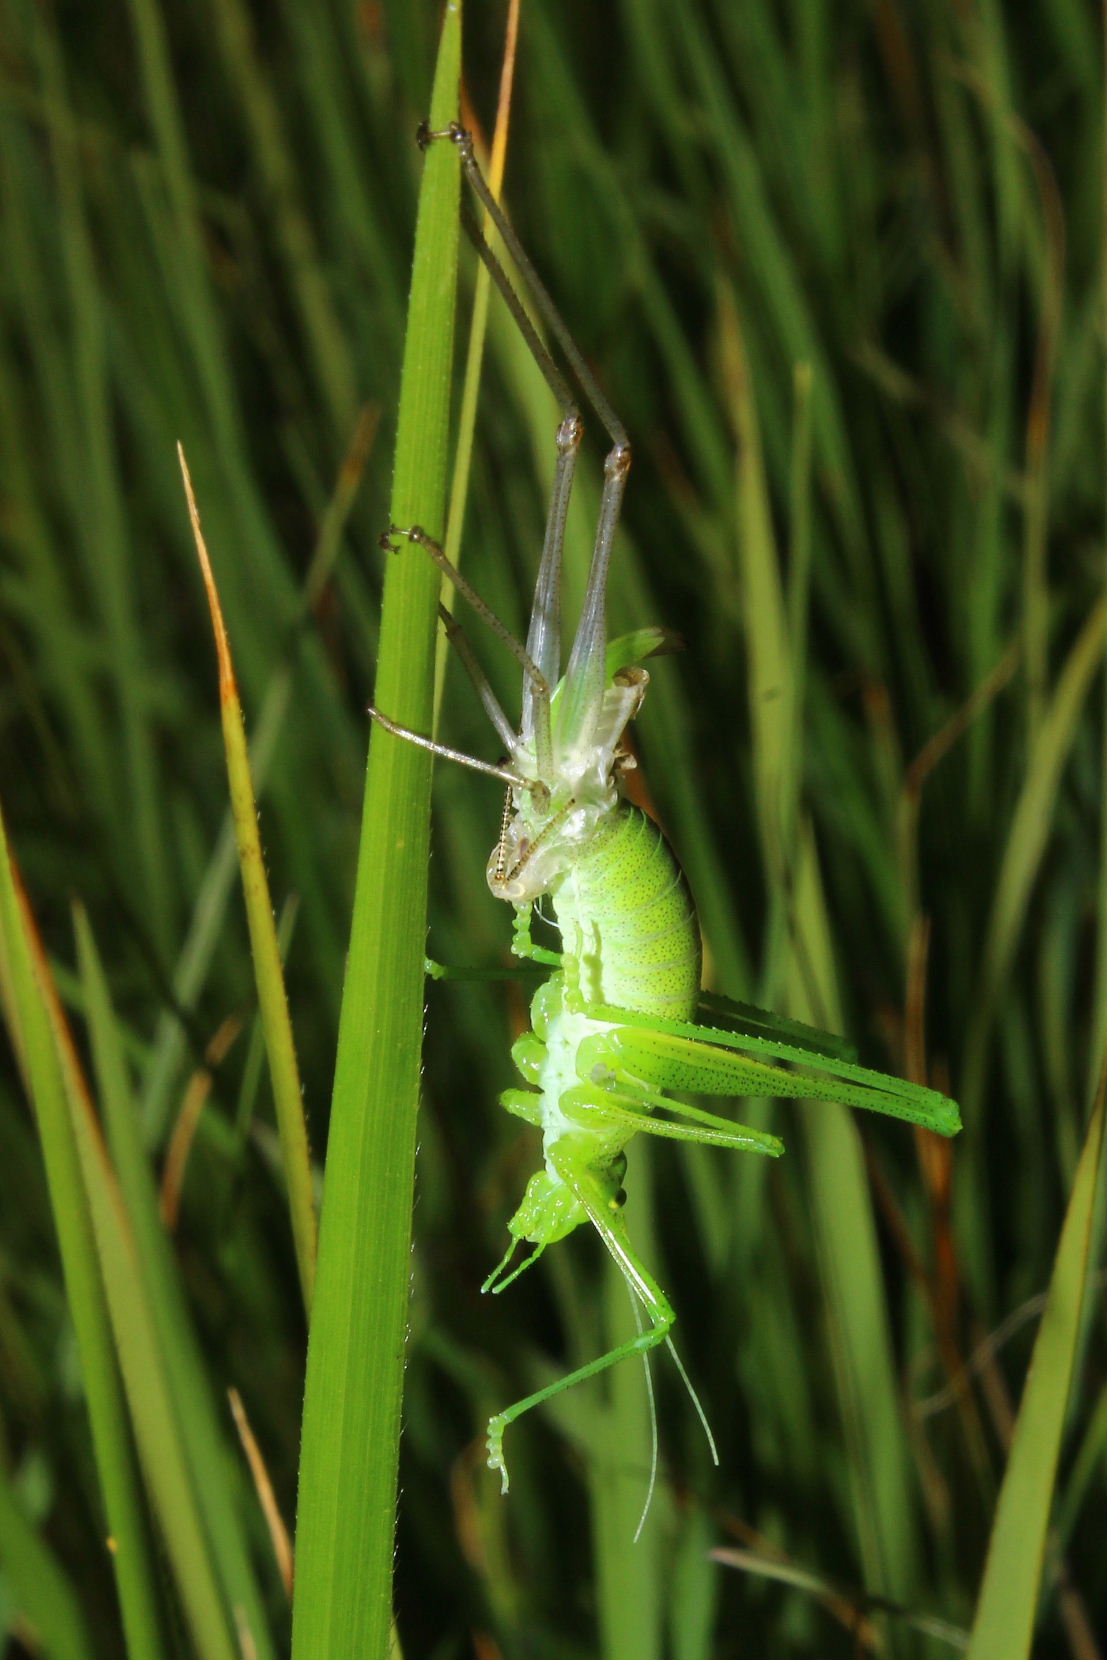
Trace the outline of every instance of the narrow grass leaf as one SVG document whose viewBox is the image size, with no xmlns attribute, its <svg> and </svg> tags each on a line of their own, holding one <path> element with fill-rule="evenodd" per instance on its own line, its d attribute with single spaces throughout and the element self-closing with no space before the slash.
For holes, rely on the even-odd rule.
<svg viewBox="0 0 1107 1660">
<path fill-rule="evenodd" d="M 153 1171 L 140 1132 L 140 1119 L 122 1052 L 122 1032 L 112 1009 L 100 957 L 85 913 L 79 906 L 74 914 L 80 978 L 87 1015 L 96 1080 L 111 1154 L 129 1229 L 133 1233 L 147 1306 L 156 1330 L 186 1463 L 227 1606 L 235 1609 L 239 1627 L 248 1631 L 257 1660 L 273 1660 L 274 1654 L 243 1523 L 241 1484 L 234 1483 L 225 1420 L 222 1430 L 215 1411 L 212 1390 L 187 1306 L 174 1252 L 160 1212 Z"/>
<path fill-rule="evenodd" d="M 763 855 L 773 894 L 776 935 L 770 957 L 768 995 L 774 1002 L 782 979 L 790 976 L 788 1007 L 801 1017 L 837 1030 L 841 1023 L 828 919 L 812 834 L 805 831 L 797 809 L 802 767 L 792 644 L 772 524 L 755 402 L 738 317 L 726 304 L 722 316 L 733 420 L 738 449 L 737 506 L 745 601 L 748 686 L 758 813 Z M 916 1545 L 901 1498 L 906 1472 L 906 1443 L 895 1407 L 896 1388 L 892 1341 L 883 1293 L 875 1228 L 859 1137 L 844 1108 L 828 1105 L 810 1113 L 805 1123 L 809 1173 L 840 1411 L 849 1448 L 852 1509 L 867 1580 L 872 1590 L 904 1592 L 912 1581 Z"/>
<path fill-rule="evenodd" d="M 748 698 L 753 735 L 755 795 L 765 865 L 777 904 L 787 902 L 788 872 L 794 857 L 792 835 L 800 776 L 799 732 L 795 716 L 795 686 L 778 555 L 772 523 L 755 401 L 740 323 L 730 296 L 721 298 L 721 330 L 737 456 L 736 498 L 737 540 L 744 594 L 743 614 L 746 624 Z"/>
<path fill-rule="evenodd" d="M 61 54 L 50 29 L 38 29 L 51 123 L 52 154 L 58 179 L 61 210 L 58 217 L 73 334 L 69 346 L 74 367 L 75 420 L 82 457 L 79 504 L 73 516 L 105 638 L 112 710 L 118 722 L 119 753 L 114 798 L 127 804 L 132 879 L 140 892 L 151 932 L 159 942 L 165 939 L 170 912 L 170 878 L 160 851 L 165 841 L 164 796 L 160 789 L 154 735 L 148 704 L 152 685 L 136 608 L 137 589 L 112 407 L 111 370 L 105 300 L 97 274 L 85 199 L 88 182 L 82 175 L 77 128 L 69 110 Z"/>
<path fill-rule="evenodd" d="M 460 560 L 486 335 L 491 279 L 488 267 L 480 260 L 476 274 L 458 420 L 445 551 L 456 568 Z M 493 196 L 499 201 L 506 161 L 514 77 L 520 0 L 511 0 L 505 27 L 505 44 L 495 128 L 485 176 Z M 442 656 L 436 676 L 436 712 L 441 703 L 445 660 Z M 486 239 L 493 235 L 491 218 L 486 209 L 482 218 L 482 230 Z M 444 599 L 452 611 L 456 595 L 451 588 Z"/>
<path fill-rule="evenodd" d="M 70 1581 L 51 1549 L 24 1513 L 8 1473 L 0 1465 L 0 1562 L 3 1566 L 8 1595 L 31 1633 L 34 1652 L 42 1651 L 51 1660 L 85 1660 L 94 1651 L 79 1602 Z"/>
<path fill-rule="evenodd" d="M 670 1498 L 664 1483 L 654 1484 L 651 1408 L 653 1391 L 649 1373 L 640 1361 L 620 1364 L 592 1387 L 602 1389 L 606 1400 L 590 1450 L 589 1467 L 598 1617 L 602 1654 L 612 1660 L 631 1653 L 638 1660 L 659 1660 L 664 1636 L 663 1539 Z M 599 1331 L 591 1334 L 598 1349 L 608 1349 L 633 1337 L 637 1325 L 622 1276 L 610 1261 L 604 1263 Z M 636 1246 L 647 1260 L 656 1257 L 647 1151 L 636 1149 L 633 1211 Z M 650 1359 L 653 1376 L 672 1368 L 668 1351 L 660 1350 Z M 642 1519 L 647 1498 L 651 1509 Z"/>
<path fill-rule="evenodd" d="M 174 1409 L 171 1384 L 143 1280 L 137 1246 L 76 1053 L 28 911 L 25 915 L 27 939 L 60 1067 L 60 1077 L 92 1227 L 98 1263 L 143 1472 L 163 1534 L 188 1624 L 201 1660 L 233 1660 L 237 1646 L 198 1507 Z"/>
<path fill-rule="evenodd" d="M 896 1365 L 873 1209 L 859 1132 L 846 1110 L 828 1104 L 809 1110 L 804 1123 L 808 1173 L 838 1401 L 849 1458 L 849 1490 L 868 1590 L 906 1602 L 914 1592 L 918 1567 L 917 1511 L 903 1499 L 913 1486 L 905 1434 L 899 1409 Z M 839 1015 L 828 921 L 813 840 L 804 839 L 796 882 L 795 911 L 796 954 L 792 969 L 790 1007 L 803 1018 L 837 1024 Z"/>
<path fill-rule="evenodd" d="M 1095 676 L 1102 667 L 1107 628 L 1107 601 L 1101 600 L 1092 611 L 1071 649 L 1036 733 L 998 874 L 973 1016 L 966 1042 L 965 1080 L 962 1093 L 966 1123 L 972 1126 L 983 1097 L 989 1038 L 996 1004 L 1009 971 L 1052 826 L 1060 779 L 1078 728 L 1078 719 Z"/>
<path fill-rule="evenodd" d="M 943 1620 L 914 1612 L 902 1606 L 888 1604 L 886 1599 L 873 1599 L 864 1591 L 834 1582 L 797 1564 L 751 1550 L 721 1548 L 711 1552 L 712 1559 L 720 1564 L 755 1576 L 785 1584 L 813 1598 L 848 1631 L 854 1644 L 878 1653 L 882 1651 L 880 1641 L 872 1620 L 872 1614 L 880 1609 L 893 1613 L 904 1627 L 922 1633 L 955 1650 L 965 1650 L 968 1644 L 968 1634 L 962 1629 Z"/>
<path fill-rule="evenodd" d="M 28 1093 L 37 1120 L 71 1317 L 75 1331 L 108 1527 L 115 1546 L 116 1581 L 130 1660 L 159 1660 L 164 1651 L 156 1590 L 158 1579 L 144 1514 L 143 1496 L 131 1440 L 91 1218 L 46 1001 L 45 987 L 38 977 L 43 962 L 0 817 L 0 957 L 5 965 L 5 1002 Z"/>
<path fill-rule="evenodd" d="M 993 1527 L 969 1650 L 969 1660 L 1021 1660 L 1031 1654 L 1045 1548 L 1087 1277 L 1090 1240 L 1103 1150 L 1107 1075 L 1105 1071 L 1076 1174 L 1057 1251 L 1048 1300 L 1034 1348 Z"/>
<path fill-rule="evenodd" d="M 258 47 L 253 21 L 243 0 L 223 0 L 214 13 L 215 29 L 229 75 L 240 93 L 242 113 L 248 125 L 252 163 L 264 179 L 298 316 L 299 329 L 309 349 L 319 391 L 337 431 L 345 429 L 353 415 L 355 394 L 355 371 L 317 246 L 312 221 L 304 209 L 291 140 L 294 131 L 299 139 L 299 127 L 282 105 Z"/>
<path fill-rule="evenodd" d="M 5 967 L 5 1008 L 36 1118 L 62 1260 L 68 1304 L 74 1326 L 109 1534 L 115 1544 L 113 1561 L 130 1660 L 161 1660 L 164 1648 L 157 1594 L 157 1571 L 144 1516 L 143 1499 L 81 1169 L 44 992 L 34 966 L 40 961 L 28 912 L 10 854 L 4 824 L 0 816 L 0 957 Z"/>
<path fill-rule="evenodd" d="M 178 1080 L 187 1045 L 187 1030 L 179 1011 L 194 1011 L 224 937 L 223 926 L 237 864 L 233 814 L 228 811 L 196 892 L 188 932 L 179 953 L 173 979 L 174 1008 L 165 1011 L 158 1021 L 142 1094 L 142 1119 L 156 1132 L 165 1123 L 172 1091 Z M 300 612 L 304 620 L 318 603 L 332 575 L 354 499 L 376 436 L 378 417 L 366 409 L 359 418 L 327 504 L 321 516 L 314 551 L 301 593 Z M 249 762 L 256 789 L 264 788 L 277 742 L 285 728 L 293 693 L 294 656 L 291 647 L 289 656 L 276 667 L 268 683 L 250 739 Z"/>
<path fill-rule="evenodd" d="M 310 1312 L 314 1285 L 317 1242 L 311 1158 L 300 1077 L 271 898 L 263 858 L 245 728 L 228 639 L 183 448 L 178 448 L 190 517 L 208 599 L 219 664 L 220 705 L 229 785 L 257 989 L 269 1063 L 300 1283 L 306 1309 Z"/>
</svg>

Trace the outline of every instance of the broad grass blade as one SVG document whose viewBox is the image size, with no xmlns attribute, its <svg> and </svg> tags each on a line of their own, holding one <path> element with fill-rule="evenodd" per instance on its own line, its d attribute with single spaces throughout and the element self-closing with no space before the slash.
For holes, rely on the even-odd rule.
<svg viewBox="0 0 1107 1660">
<path fill-rule="evenodd" d="M 378 730 L 370 747 L 353 923 L 344 992 L 325 1180 L 325 1196 L 305 1395 L 297 1532 L 293 1643 L 294 1660 L 351 1655 L 374 1657 L 387 1653 L 404 1346 L 409 1280 L 415 1137 L 423 1015 L 423 971 L 429 835 L 430 757 Z M 460 169 L 452 145 L 440 144 L 427 152 L 420 200 L 399 416 L 391 518 L 402 526 L 418 524 L 441 537 L 445 507 Z M 438 574 L 420 548 L 388 556 L 375 701 L 391 718 L 426 732 L 431 723 Z M 446 12 L 430 114 L 432 126 L 457 117 L 461 8 L 451 3 Z"/>
</svg>

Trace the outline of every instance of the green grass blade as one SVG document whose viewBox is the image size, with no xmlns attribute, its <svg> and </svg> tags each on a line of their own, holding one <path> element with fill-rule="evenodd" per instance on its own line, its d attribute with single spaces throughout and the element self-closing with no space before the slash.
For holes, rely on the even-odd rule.
<svg viewBox="0 0 1107 1660">
<path fill-rule="evenodd" d="M 97 281 L 74 125 L 66 118 L 65 89 L 60 52 L 48 29 L 38 33 L 53 122 L 53 150 L 63 210 L 60 219 L 73 326 L 74 390 L 83 465 L 81 508 L 76 517 L 109 651 L 112 668 L 112 705 L 118 716 L 122 764 L 116 789 L 128 801 L 134 829 L 135 881 L 141 892 L 154 937 L 164 940 L 170 913 L 168 877 L 160 851 L 166 833 L 148 704 L 152 683 L 135 603 L 137 593 L 123 487 L 117 454 L 103 298 Z"/>
<path fill-rule="evenodd" d="M 74 1065 L 65 1068 L 66 1088 L 112 1324 L 144 1475 L 162 1528 L 175 1579 L 198 1656 L 205 1660 L 235 1660 L 237 1644 L 229 1608 L 225 1603 L 175 1417 L 172 1385 L 143 1281 L 137 1245 L 88 1100 Z"/>
<path fill-rule="evenodd" d="M 907 1602 L 915 1593 L 919 1572 L 917 1514 L 903 1499 L 912 1486 L 907 1443 L 899 1410 L 893 1339 L 882 1275 L 875 1219 L 859 1132 L 846 1111 L 829 1106 L 808 1112 L 804 1125 L 807 1168 L 838 1405 L 849 1455 L 848 1477 L 852 1511 L 867 1589 Z M 813 845 L 808 841 L 802 852 L 796 884 L 795 909 L 798 948 L 790 1002 L 803 1016 L 836 1020 L 837 998 L 824 897 Z"/>
<path fill-rule="evenodd" d="M 797 798 L 803 765 L 795 712 L 798 689 L 793 671 L 794 657 L 789 645 L 787 612 L 781 582 L 755 398 L 740 323 L 731 302 L 722 306 L 722 328 L 738 458 L 737 482 L 737 541 L 741 562 L 741 581 L 746 596 L 748 700 L 753 726 L 753 755 L 755 794 L 763 854 L 778 912 L 787 902 L 788 874 L 793 864 Z"/>
<path fill-rule="evenodd" d="M 86 1259 L 80 1264 L 80 1310 L 70 1289 L 78 1327 L 105 1300 L 142 1466 L 198 1655 L 207 1660 L 233 1660 L 237 1648 L 230 1615 L 231 1597 L 224 1602 L 211 1545 L 200 1511 L 190 1465 L 180 1438 L 172 1385 L 143 1274 L 141 1257 L 121 1193 L 110 1166 L 91 1101 L 29 916 L 22 911 L 5 861 L 5 957 L 17 965 L 13 983 L 22 987 L 24 1053 L 37 1060 L 36 1107 L 49 1106 L 49 1118 L 40 1114 L 44 1140 L 54 1142 L 53 1158 L 76 1189 L 65 1193 L 66 1210 L 91 1236 L 81 1241 Z M 129 1576 L 142 1576 L 130 1589 L 134 1624 L 128 1619 L 128 1639 L 135 1656 L 162 1653 L 155 1603 L 156 1569 L 145 1544 L 140 1502 L 130 1475 L 130 1438 L 123 1425 L 116 1423 L 108 1470 L 116 1487 L 126 1478 L 125 1536 L 116 1553 L 124 1552 Z M 237 1604 L 257 1653 L 269 1653 L 260 1615 L 242 1599 Z M 99 1283 L 88 1284 L 88 1274 L 98 1275 Z"/>
<path fill-rule="evenodd" d="M 7 1583 L 8 1593 L 24 1620 L 49 1660 L 86 1660 L 94 1652 L 81 1608 L 68 1577 L 52 1551 L 24 1513 L 7 1472 L 0 1465 L 0 1560 Z"/>
<path fill-rule="evenodd" d="M 66 1291 L 77 1342 L 108 1529 L 117 1546 L 113 1558 L 130 1660 L 159 1660 L 164 1651 L 156 1591 L 157 1573 L 144 1517 L 143 1501 L 86 1196 L 45 999 L 35 971 L 32 935 L 9 853 L 5 827 L 0 816 L 0 945 L 5 1011 L 37 1121 L 65 1277 Z"/>
<path fill-rule="evenodd" d="M 415 1130 L 423 1015 L 423 967 L 429 834 L 430 760 L 424 753 L 378 730 L 372 735 L 326 1167 L 325 1198 L 305 1393 L 298 1514 L 293 1653 L 297 1660 L 337 1660 L 353 1654 L 372 1660 L 387 1653 L 414 1168 Z M 442 534 L 445 502 L 458 218 L 459 163 L 450 145 L 436 145 L 427 154 L 420 200 L 399 418 L 392 510 L 394 521 Z M 375 701 L 392 718 L 425 731 L 431 719 L 438 574 L 420 549 L 388 556 Z M 429 117 L 436 126 L 457 118 L 461 7 L 452 3 L 447 9 Z"/>
<path fill-rule="evenodd" d="M 128 1230 L 133 1233 L 146 1313 L 141 1318 L 156 1330 L 156 1351 L 164 1357 L 164 1372 L 184 1464 L 192 1474 L 192 1489 L 227 1607 L 235 1608 L 240 1629 L 248 1630 L 258 1660 L 273 1660 L 274 1652 L 254 1571 L 227 1444 L 229 1416 L 224 1409 L 222 1434 L 209 1382 L 181 1284 L 180 1272 L 159 1208 L 152 1169 L 140 1133 L 140 1119 L 121 1049 L 121 1030 L 111 1005 L 101 962 L 86 915 L 78 908 L 75 921 L 81 982 L 83 988 L 96 1078 L 108 1140 Z"/>
<path fill-rule="evenodd" d="M 187 1032 L 178 1012 L 195 1010 L 220 945 L 237 866 L 233 813 L 228 810 L 196 890 L 187 934 L 177 956 L 173 979 L 174 1009 L 163 1011 L 156 1029 L 143 1093 L 142 1114 L 153 1131 L 164 1125 L 172 1089 L 177 1082 L 187 1046 Z M 367 412 L 360 418 L 322 516 L 311 563 L 302 587 L 300 605 L 306 619 L 331 580 L 342 538 L 379 425 L 375 415 Z M 284 658 L 271 673 L 250 737 L 249 763 L 256 790 L 263 791 L 269 780 L 271 761 L 288 722 L 298 664 L 297 633 Z"/>
<path fill-rule="evenodd" d="M 476 275 L 457 426 L 457 437 L 450 492 L 448 524 L 444 548 L 455 568 L 460 566 L 467 500 L 471 476 L 474 436 L 481 383 L 490 296 L 491 276 L 486 264 L 480 260 Z M 507 155 L 520 0 L 513 0 L 508 17 L 496 125 L 485 175 L 492 194 L 499 200 Z M 436 675 L 435 705 L 436 717 L 442 701 L 446 658 L 440 654 Z M 490 214 L 485 209 L 480 223 L 485 240 L 495 237 Z M 457 593 L 450 587 L 443 602 L 453 611 Z"/>
<path fill-rule="evenodd" d="M 210 1546 L 199 1511 L 189 1465 L 180 1440 L 169 1377 L 143 1279 L 136 1241 L 58 1000 L 49 984 L 44 953 L 28 924 L 28 947 L 34 958 L 43 1004 L 59 1063 L 61 1086 L 91 1223 L 95 1251 L 144 1476 L 162 1528 L 185 1614 L 200 1660 L 234 1660 L 237 1647 L 228 1605 L 223 1600 Z"/>
<path fill-rule="evenodd" d="M 1107 601 L 1101 600 L 1089 616 L 1071 649 L 1042 718 L 1030 753 L 1020 795 L 1014 812 L 998 877 L 983 957 L 978 996 L 967 1038 L 963 1099 L 966 1121 L 978 1135 L 980 1126 L 975 1122 L 984 1099 L 988 1049 L 995 1009 L 1026 919 L 1034 882 L 1044 856 L 1063 770 L 1070 756 L 1084 702 L 1102 665 L 1107 629 Z"/>
<path fill-rule="evenodd" d="M 291 280 L 299 324 L 314 369 L 321 398 L 339 431 L 345 430 L 354 413 L 355 373 L 315 242 L 313 227 L 304 209 L 291 141 L 276 90 L 264 67 L 248 7 L 240 0 L 227 0 L 216 8 L 213 19 L 229 75 L 239 88 L 242 110 L 250 132 L 251 156 L 264 177 L 273 208 L 274 223 Z"/>
<path fill-rule="evenodd" d="M 315 1278 L 317 1238 L 311 1159 L 301 1083 L 273 909 L 264 862 L 244 721 L 226 629 L 183 449 L 178 448 L 192 526 L 207 593 L 219 664 L 220 705 L 229 785 L 254 968 L 276 1112 L 304 1308 L 310 1312 Z"/>
<path fill-rule="evenodd" d="M 1089 1250 L 1103 1150 L 1107 1072 L 1103 1077 L 1067 1208 L 1045 1310 L 1034 1349 L 993 1527 L 967 1660 L 990 1660 L 1001 1654 L 1005 1660 L 1022 1660 L 1031 1653 L 1048 1526 L 1087 1278 Z"/>
<path fill-rule="evenodd" d="M 637 1532 L 650 1485 L 651 1433 L 647 1381 L 641 1363 L 615 1367 L 606 1378 L 604 1410 L 596 1414 L 599 1432 L 589 1447 L 589 1474 L 597 1581 L 597 1605 L 602 1654 L 610 1660 L 633 1654 L 637 1660 L 655 1660 L 662 1654 L 664 1593 L 662 1567 L 669 1494 L 655 1490 L 641 1533 Z M 613 1346 L 634 1336 L 635 1324 L 624 1281 L 611 1263 L 604 1263 L 597 1332 L 588 1335 L 600 1347 Z M 636 1246 L 648 1255 L 654 1247 L 648 1159 L 639 1153 L 635 1168 L 634 1215 Z M 672 1370 L 669 1352 L 659 1349 L 652 1366 L 653 1376 Z"/>
<path fill-rule="evenodd" d="M 776 1002 L 787 974 L 789 1010 L 820 1024 L 840 1025 L 830 929 L 813 837 L 797 810 L 803 769 L 800 732 L 796 717 L 798 655 L 788 636 L 803 611 L 798 597 L 790 615 L 782 586 L 750 368 L 738 319 L 726 308 L 724 316 L 732 410 L 739 451 L 738 508 L 745 591 L 749 687 L 757 809 L 764 861 L 773 901 L 767 998 Z M 849 1485 L 853 1523 L 869 1589 L 904 1596 L 915 1586 L 918 1544 L 901 1494 L 908 1478 L 906 1441 L 896 1408 L 894 1348 L 883 1290 L 875 1225 L 859 1136 L 844 1110 L 828 1105 L 805 1118 L 809 1189 L 826 1300 L 838 1406 L 849 1451 Z M 844 1089 L 839 1099 L 870 1105 L 855 1091 Z M 957 1127 L 956 1110 L 951 1108 L 950 1128 Z M 849 1062 L 838 1064 L 848 1077 Z"/>
</svg>

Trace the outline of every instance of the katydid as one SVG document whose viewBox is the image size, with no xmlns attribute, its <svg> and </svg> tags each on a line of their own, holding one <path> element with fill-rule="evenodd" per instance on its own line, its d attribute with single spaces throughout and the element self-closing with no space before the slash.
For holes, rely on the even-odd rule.
<svg viewBox="0 0 1107 1660">
<path fill-rule="evenodd" d="M 552 970 L 532 1001 L 532 1030 L 517 1040 L 512 1055 L 526 1083 L 501 1095 L 502 1106 L 542 1132 L 543 1159 L 509 1225 L 512 1245 L 483 1288 L 500 1292 L 550 1245 L 587 1221 L 597 1230 L 642 1314 L 637 1335 L 494 1415 L 488 1426 L 488 1462 L 509 1488 L 502 1441 L 506 1427 L 537 1404 L 632 1355 L 644 1355 L 669 1338 L 674 1309 L 631 1243 L 623 1213 L 626 1146 L 636 1132 L 776 1156 L 784 1150 L 778 1137 L 721 1118 L 672 1095 L 818 1098 L 884 1112 L 949 1136 L 961 1127 L 956 1103 L 930 1089 L 858 1066 L 843 1041 L 782 1017 L 702 993 L 700 928 L 687 881 L 662 833 L 646 814 L 623 797 L 624 775 L 634 764 L 623 737 L 642 704 L 649 677 L 637 660 L 663 650 L 669 637 L 656 627 L 607 642 L 605 600 L 610 556 L 632 454 L 626 430 L 603 395 L 476 164 L 470 134 L 455 124 L 440 132 L 420 131 L 422 145 L 441 139 L 455 143 L 466 175 L 533 298 L 534 305 L 611 440 L 587 590 L 564 674 L 560 638 L 560 585 L 566 518 L 583 427 L 569 384 L 542 343 L 499 261 L 468 214 L 467 227 L 560 405 L 553 489 L 526 644 L 515 641 L 421 527 L 391 527 L 380 540 L 418 543 L 518 660 L 523 672 L 521 721 L 517 732 L 504 714 L 459 625 L 443 610 L 445 626 L 508 753 L 504 765 L 483 763 L 369 711 L 391 733 L 506 782 L 503 826 L 486 868 L 490 891 L 516 908 L 513 953 Z M 531 937 L 532 909 L 540 899 L 555 911 L 562 949 L 544 950 Z M 507 1270 L 521 1241 L 535 1247 L 519 1267 Z"/>
</svg>

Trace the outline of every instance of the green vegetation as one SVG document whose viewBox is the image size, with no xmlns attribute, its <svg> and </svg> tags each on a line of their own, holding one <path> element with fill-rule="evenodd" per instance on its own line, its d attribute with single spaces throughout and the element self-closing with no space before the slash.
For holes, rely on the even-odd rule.
<svg viewBox="0 0 1107 1660">
<path fill-rule="evenodd" d="M 720 1444 L 718 1471 L 671 1365 L 655 1364 L 661 1467 L 651 1520 L 632 1547 L 651 1459 L 642 1371 L 627 1364 L 516 1425 L 509 1499 L 483 1463 L 487 1416 L 628 1334 L 626 1295 L 583 1230 L 497 1299 L 479 1296 L 535 1158 L 533 1132 L 497 1107 L 528 993 L 498 981 L 429 986 L 419 1116 L 415 1118 L 429 766 L 407 746 L 369 741 L 367 702 L 425 729 L 432 700 L 433 573 L 414 550 L 386 557 L 376 538 L 393 517 L 442 532 L 448 398 L 456 421 L 473 261 L 462 252 L 459 346 L 451 347 L 457 158 L 413 143 L 420 117 L 452 110 L 453 42 L 435 5 L 212 6 L 80 11 L 9 0 L 0 68 L 0 810 L 44 957 L 4 851 L 0 879 L 0 1261 L 0 1631 L 12 1656 L 287 1655 L 294 1627 L 268 1524 L 225 1394 L 234 1388 L 289 1530 L 304 1456 L 294 1660 L 384 1654 L 397 1451 L 396 1637 L 408 1657 L 848 1657 L 1093 1656 L 1103 1627 L 1107 1357 L 1102 1320 L 1102 1086 L 1107 1028 L 1102 49 L 1087 6 L 1066 0 L 1039 9 L 643 1 L 617 9 L 525 0 L 505 193 L 514 221 L 636 446 L 614 576 L 612 632 L 661 623 L 684 636 L 684 654 L 658 660 L 637 736 L 643 785 L 696 890 L 714 989 L 849 1033 L 866 1061 L 957 1095 L 966 1127 L 954 1144 L 815 1104 L 743 1104 L 740 1117 L 785 1137 L 779 1162 L 636 1141 L 629 1156 L 627 1226 L 676 1307 L 680 1348 Z M 551 398 L 493 298 L 460 557 L 479 592 L 518 631 L 529 603 L 554 456 Z M 186 450 L 238 680 L 312 1152 L 334 1154 L 312 1295 L 310 1194 L 294 1155 L 294 1070 L 279 1044 L 280 985 L 241 903 L 210 619 L 177 467 Z M 501 809 L 496 784 L 439 764 L 431 810 L 429 950 L 444 963 L 503 965 L 512 921 L 483 880 Z M 503 15 L 475 5 L 465 23 L 464 84 L 479 126 L 494 121 Z M 604 446 L 590 426 L 569 532 L 569 613 L 584 583 Z M 482 710 L 451 663 L 439 726 L 444 741 L 497 760 Z M 501 701 L 517 709 L 518 666 L 473 632 Z M 400 1337 L 409 1283 L 403 1438 L 395 1443 Z M 306 1295 L 315 1321 L 305 1404 Z"/>
</svg>

